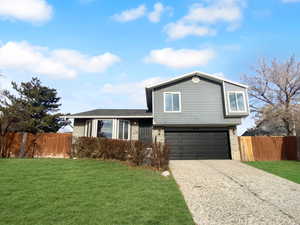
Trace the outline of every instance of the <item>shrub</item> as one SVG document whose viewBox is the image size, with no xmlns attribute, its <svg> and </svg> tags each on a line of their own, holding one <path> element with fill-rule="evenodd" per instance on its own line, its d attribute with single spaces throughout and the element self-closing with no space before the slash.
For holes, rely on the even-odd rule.
<svg viewBox="0 0 300 225">
<path fill-rule="evenodd" d="M 147 156 L 147 145 L 139 141 L 131 141 L 128 157 L 128 161 L 132 162 L 134 165 L 139 166 L 145 164 L 147 164 L 146 160 Z"/>
<path fill-rule="evenodd" d="M 123 161 L 127 159 L 128 152 L 130 148 L 130 144 L 128 141 L 116 140 L 102 138 L 98 138 L 99 142 L 100 140 L 100 147 L 103 154 L 102 157 L 104 159 L 114 159 L 121 160 Z"/>
<path fill-rule="evenodd" d="M 151 166 L 156 168 L 167 169 L 168 169 L 169 159 L 169 147 L 166 145 L 159 143 L 156 142 L 152 144 L 151 161 Z"/>
<path fill-rule="evenodd" d="M 74 145 L 73 143 L 73 148 L 74 150 L 73 155 L 80 158 L 100 158 L 100 155 L 95 156 L 97 155 L 94 154 L 98 151 L 100 153 L 99 149 L 100 147 L 98 139 L 96 138 L 81 137 L 76 139 Z"/>
<path fill-rule="evenodd" d="M 73 146 L 73 151 L 72 156 L 80 158 L 84 158 L 109 159 L 114 159 L 123 161 L 127 161 L 136 166 L 147 165 L 151 166 L 158 169 L 167 169 L 169 160 L 168 159 L 169 150 L 167 146 L 159 143 L 155 143 L 151 145 L 138 141 L 129 141 L 109 139 L 104 138 L 84 137 L 80 137 L 75 139 Z"/>
</svg>

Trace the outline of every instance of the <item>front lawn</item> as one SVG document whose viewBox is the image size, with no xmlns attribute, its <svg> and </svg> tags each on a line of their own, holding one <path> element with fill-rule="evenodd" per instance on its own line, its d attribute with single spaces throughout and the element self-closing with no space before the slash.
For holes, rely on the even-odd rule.
<svg viewBox="0 0 300 225">
<path fill-rule="evenodd" d="M 285 178 L 289 180 L 300 184 L 300 161 L 257 161 L 255 162 L 244 162 L 247 163 L 247 164 L 263 170 L 281 177 Z"/>
<path fill-rule="evenodd" d="M 0 161 L 0 224 L 11 225 L 114 225 L 194 225 L 192 218 L 186 206 L 183 198 L 173 178 L 164 178 L 156 172 L 144 169 L 128 167 L 117 162 L 105 162 L 93 160 L 44 159 L 9 159 Z"/>
</svg>

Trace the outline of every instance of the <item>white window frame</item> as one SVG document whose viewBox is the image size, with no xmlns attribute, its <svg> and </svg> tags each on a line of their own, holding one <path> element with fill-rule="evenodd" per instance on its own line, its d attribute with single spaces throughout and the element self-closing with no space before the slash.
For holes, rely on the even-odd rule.
<svg viewBox="0 0 300 225">
<path fill-rule="evenodd" d="M 131 134 L 131 127 L 130 120 L 123 119 L 119 119 L 117 123 L 117 126 L 116 139 L 119 139 L 119 124 L 121 120 L 123 121 L 127 121 L 128 123 L 128 138 L 126 139 L 122 138 L 122 139 L 119 140 L 130 140 Z M 124 125 L 123 127 L 123 136 L 124 138 Z"/>
<path fill-rule="evenodd" d="M 180 113 L 181 111 L 181 92 L 164 92 L 164 112 L 169 113 Z M 178 94 L 179 96 L 179 110 L 177 111 L 167 111 L 166 108 L 166 95 L 168 94 Z M 172 100 L 173 101 L 173 97 Z M 173 106 L 173 102 L 172 103 Z"/>
<path fill-rule="evenodd" d="M 229 108 L 229 112 L 232 113 L 247 113 L 247 109 L 246 100 L 245 93 L 242 91 L 228 91 L 227 96 L 228 104 Z M 235 97 L 237 105 L 237 110 L 233 110 L 231 109 L 230 98 L 230 94 L 235 94 Z M 238 103 L 237 98 L 237 94 L 242 94 L 243 98 L 244 110 L 239 110 L 239 107 L 237 101 Z"/>
<path fill-rule="evenodd" d="M 85 129 L 84 133 L 87 138 L 88 136 L 88 127 L 90 127 L 91 131 L 91 136 L 88 137 L 97 137 L 98 123 L 99 120 L 111 120 L 112 122 L 112 138 L 110 139 L 119 139 L 119 123 L 120 120 L 127 121 L 128 121 L 128 139 L 120 139 L 121 140 L 131 140 L 131 120 L 121 119 L 102 118 L 100 119 L 87 120 L 85 124 Z M 88 125 L 89 124 L 91 125 Z"/>
</svg>

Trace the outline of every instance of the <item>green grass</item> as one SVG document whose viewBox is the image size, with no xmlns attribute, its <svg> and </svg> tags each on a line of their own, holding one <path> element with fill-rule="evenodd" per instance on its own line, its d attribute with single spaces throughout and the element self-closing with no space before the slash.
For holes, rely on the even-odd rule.
<svg viewBox="0 0 300 225">
<path fill-rule="evenodd" d="M 116 162 L 105 162 L 93 160 L 38 159 L 9 159 L 0 161 L 0 224 L 11 225 L 102 225 L 188 225 L 194 224 L 181 194 L 173 178 L 167 178 L 160 176 L 157 172 L 149 170 L 129 167 Z"/>
<path fill-rule="evenodd" d="M 300 184 L 300 161 L 258 161 L 256 162 L 244 162 L 247 164 L 263 170 L 289 180 Z"/>
</svg>

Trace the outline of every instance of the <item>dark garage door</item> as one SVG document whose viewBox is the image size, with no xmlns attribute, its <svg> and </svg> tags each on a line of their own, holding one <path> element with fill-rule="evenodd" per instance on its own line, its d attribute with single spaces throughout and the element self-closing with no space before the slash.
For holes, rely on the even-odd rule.
<svg viewBox="0 0 300 225">
<path fill-rule="evenodd" d="M 170 147 L 170 159 L 179 159 L 183 160 L 194 159 L 230 159 L 230 154 L 228 140 L 228 131 L 182 131 L 178 130 L 176 131 L 166 131 L 165 136 L 166 142 Z"/>
</svg>

